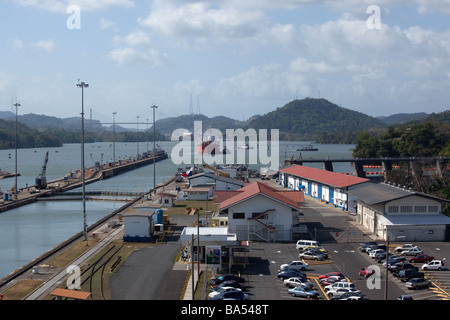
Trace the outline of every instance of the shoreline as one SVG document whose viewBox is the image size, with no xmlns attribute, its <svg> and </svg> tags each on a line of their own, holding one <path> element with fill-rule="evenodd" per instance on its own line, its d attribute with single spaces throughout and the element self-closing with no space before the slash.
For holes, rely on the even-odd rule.
<svg viewBox="0 0 450 320">
<path fill-rule="evenodd" d="M 22 278 L 29 277 L 28 271 L 33 275 L 33 269 L 37 266 L 49 261 L 64 253 L 68 249 L 79 241 L 83 241 L 83 232 L 81 231 L 64 241 L 54 247 L 1 279 L 0 280 L 0 292 L 3 292 L 14 286 L 17 283 L 25 279 L 19 279 Z M 100 228 L 111 219 L 140 202 L 145 200 L 146 196 L 174 182 L 176 175 L 174 175 L 166 181 L 161 183 L 142 196 L 134 199 L 91 225 L 87 229 L 88 235 L 88 239 L 93 240 L 93 233 Z M 27 297 L 40 288 L 53 278 L 47 276 L 43 283 L 37 288 L 27 295 Z M 114 228 L 104 236 L 106 237 L 118 230 Z M 103 247 L 115 239 L 111 238 L 108 242 L 104 243 L 102 247 Z M 100 242 L 102 240 L 94 240 Z M 85 254 L 84 251 L 81 256 Z M 46 274 L 42 274 L 44 277 Z M 24 297 L 22 300 L 27 298 Z"/>
</svg>

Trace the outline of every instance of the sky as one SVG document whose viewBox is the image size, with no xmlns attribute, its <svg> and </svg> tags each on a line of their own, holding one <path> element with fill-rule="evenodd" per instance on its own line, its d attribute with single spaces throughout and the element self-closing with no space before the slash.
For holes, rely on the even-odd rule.
<svg viewBox="0 0 450 320">
<path fill-rule="evenodd" d="M 450 86 L 450 0 L 229 0 L 198 1 L 184 0 L 1 0 L 0 5 L 0 111 L 15 111 L 12 103 L 19 102 L 18 114 L 32 113 L 63 118 L 81 116 L 81 89 L 75 85 L 82 81 L 90 85 L 84 91 L 85 116 L 110 124 L 116 111 L 115 123 L 153 122 L 152 104 L 159 107 L 155 110 L 156 120 L 198 112 L 209 117 L 221 115 L 238 120 L 246 120 L 255 115 L 271 112 L 295 99 L 324 98 L 342 107 L 374 116 L 421 112 L 436 113 L 449 110 Z"/>
</svg>

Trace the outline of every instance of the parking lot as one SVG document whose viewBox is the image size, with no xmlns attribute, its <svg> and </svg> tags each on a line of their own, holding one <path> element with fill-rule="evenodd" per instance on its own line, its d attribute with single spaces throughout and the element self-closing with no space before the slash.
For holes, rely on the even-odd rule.
<svg viewBox="0 0 450 320">
<path fill-rule="evenodd" d="M 372 240 L 368 235 L 353 228 L 349 229 L 350 222 L 354 218 L 343 212 L 320 203 L 311 200 L 304 207 L 304 222 L 308 225 L 309 235 L 304 235 L 304 239 L 308 238 L 321 240 L 323 247 L 327 250 L 329 258 L 323 261 L 304 260 L 310 267 L 306 272 L 308 279 L 319 293 L 318 299 L 325 300 L 329 299 L 318 280 L 318 276 L 331 272 L 340 272 L 361 291 L 366 299 L 373 300 L 383 300 L 386 286 L 385 269 L 383 265 L 359 250 L 360 242 Z M 246 292 L 251 300 L 297 300 L 301 298 L 289 296 L 288 289 L 277 276 L 280 265 L 295 260 L 301 260 L 295 247 L 295 242 L 289 243 L 279 243 L 251 242 L 246 253 L 240 253 L 245 256 L 246 264 L 234 267 L 232 271 L 240 273 L 246 280 Z M 431 287 L 414 290 L 408 289 L 402 281 L 389 272 L 387 286 L 387 300 L 394 300 L 398 297 L 405 294 L 410 295 L 415 300 L 450 300 L 450 271 L 424 271 L 426 279 L 431 281 Z M 446 242 L 420 242 L 415 244 L 427 254 L 437 259 L 443 260 L 450 255 L 450 244 Z M 359 274 L 359 269 L 371 266 L 377 270 L 376 275 L 366 278 Z M 403 243 L 393 243 L 388 247 L 393 248 Z M 420 268 L 423 263 L 417 263 L 416 266 Z M 323 239 L 318 239 L 318 235 Z"/>
</svg>

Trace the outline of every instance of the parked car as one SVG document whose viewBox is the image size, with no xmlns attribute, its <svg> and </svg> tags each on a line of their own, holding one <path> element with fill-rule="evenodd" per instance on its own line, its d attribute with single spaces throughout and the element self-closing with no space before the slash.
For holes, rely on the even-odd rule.
<svg viewBox="0 0 450 320">
<path fill-rule="evenodd" d="M 304 259 L 308 259 L 320 261 L 324 260 L 325 258 L 324 254 L 317 252 L 309 250 L 307 251 L 306 251 L 299 253 L 299 257 Z"/>
<path fill-rule="evenodd" d="M 217 290 L 213 290 L 210 292 L 208 297 L 211 298 L 223 292 L 236 291 L 242 291 L 241 289 L 232 287 L 221 287 Z"/>
<path fill-rule="evenodd" d="M 327 293 L 328 297 L 332 298 L 333 297 L 340 297 L 344 294 L 348 293 L 355 294 L 361 294 L 361 291 L 356 289 L 357 288 L 340 288 L 336 290 L 329 290 Z"/>
<path fill-rule="evenodd" d="M 229 280 L 233 280 L 238 282 L 241 283 L 245 282 L 245 279 L 239 276 L 232 274 L 224 274 L 226 275 L 222 275 L 216 278 L 211 279 L 210 282 L 210 283 L 212 286 L 217 285 L 225 281 Z"/>
<path fill-rule="evenodd" d="M 364 296 L 360 293 L 357 293 L 347 292 L 338 297 L 332 297 L 332 300 L 365 300 Z"/>
<path fill-rule="evenodd" d="M 370 246 L 366 249 L 366 253 L 368 254 L 373 250 L 381 249 L 386 250 L 387 250 L 387 249 L 386 245 L 378 244 Z"/>
<path fill-rule="evenodd" d="M 419 271 L 415 269 L 403 269 L 405 270 L 400 270 L 397 275 L 397 276 L 401 281 L 405 282 L 413 278 L 424 278 L 424 273 Z"/>
<path fill-rule="evenodd" d="M 373 241 L 367 241 L 369 242 L 365 242 L 361 243 L 360 247 L 358 248 L 361 252 L 365 252 L 368 247 L 371 246 L 377 245 L 377 242 Z"/>
<path fill-rule="evenodd" d="M 297 251 L 299 251 L 300 252 L 309 250 L 318 251 L 321 253 L 322 253 L 326 254 L 327 252 L 323 247 L 319 246 L 307 246 L 309 247 L 305 247 Z"/>
<path fill-rule="evenodd" d="M 375 254 L 374 259 L 377 260 L 378 263 L 382 263 L 385 259 L 386 261 L 386 256 L 391 256 L 391 253 L 384 251 L 385 252 L 380 252 Z"/>
<path fill-rule="evenodd" d="M 337 276 L 333 276 L 326 278 L 318 280 L 321 285 L 323 287 L 334 284 L 334 283 L 339 282 L 347 282 L 347 280 L 348 279 Z"/>
<path fill-rule="evenodd" d="M 444 270 L 448 270 L 448 269 L 444 264 L 442 260 L 433 260 L 429 262 L 423 265 L 422 264 L 421 270 L 427 271 L 428 270 L 436 270 L 440 271 Z"/>
<path fill-rule="evenodd" d="M 433 258 L 435 257 L 423 254 L 420 254 L 414 257 L 409 258 L 408 261 L 411 263 L 426 263 L 435 259 Z"/>
<path fill-rule="evenodd" d="M 407 250 L 401 251 L 401 255 L 414 256 L 416 256 L 420 254 L 423 254 L 423 251 L 417 247 L 416 248 L 412 248 Z"/>
<path fill-rule="evenodd" d="M 346 278 L 345 277 L 342 273 L 338 272 L 328 272 L 330 273 L 320 275 L 319 278 L 319 280 L 333 276 L 338 276 L 342 278 Z"/>
<path fill-rule="evenodd" d="M 359 271 L 359 275 L 366 277 L 366 278 L 372 276 L 374 273 L 375 275 L 375 270 L 371 268 L 363 267 L 365 268 L 360 269 Z"/>
<path fill-rule="evenodd" d="M 344 282 L 340 281 L 331 285 L 325 286 L 324 289 L 326 292 L 331 291 L 329 290 L 335 291 L 339 289 L 346 288 L 351 288 L 355 289 L 355 287 L 354 283 L 350 282 Z"/>
<path fill-rule="evenodd" d="M 322 248 L 322 246 L 318 241 L 310 240 L 298 240 L 296 244 L 296 249 L 298 250 L 302 250 L 307 247 L 313 246 L 317 247 Z"/>
<path fill-rule="evenodd" d="M 286 269 L 286 268 L 291 269 L 297 269 L 301 271 L 303 271 L 307 270 L 309 266 L 308 264 L 304 262 L 299 260 L 300 261 L 294 260 L 296 261 L 292 261 L 286 264 L 282 264 L 280 267 L 280 271 Z"/>
<path fill-rule="evenodd" d="M 236 281 L 232 280 L 227 280 L 217 285 L 214 285 L 211 289 L 212 291 L 216 291 L 220 289 L 220 288 L 227 287 L 232 287 L 241 289 L 242 288 L 241 284 Z"/>
<path fill-rule="evenodd" d="M 235 290 L 237 291 L 233 291 L 223 292 L 218 294 L 210 298 L 209 300 L 246 300 L 248 299 L 248 295 L 241 291 L 239 291 Z"/>
<path fill-rule="evenodd" d="M 404 263 L 391 267 L 391 271 L 394 276 L 397 276 L 400 270 L 414 270 L 418 271 L 418 268 L 415 266 L 411 264 L 407 263 Z"/>
<path fill-rule="evenodd" d="M 417 246 L 413 244 L 404 244 L 401 246 L 399 246 L 394 249 L 395 252 L 400 252 L 411 249 L 412 248 L 417 248 Z"/>
<path fill-rule="evenodd" d="M 431 281 L 428 280 L 424 278 L 412 278 L 405 283 L 405 285 L 408 289 L 412 289 L 427 288 L 431 286 Z"/>
<path fill-rule="evenodd" d="M 307 278 L 306 274 L 304 272 L 296 270 L 290 270 L 288 271 L 283 271 L 279 272 L 277 276 L 279 279 L 284 281 L 284 280 L 289 278 L 296 277 Z"/>
<path fill-rule="evenodd" d="M 288 290 L 288 293 L 296 297 L 301 297 L 309 299 L 319 297 L 319 293 L 318 292 L 306 287 L 298 286 L 299 287 L 292 288 Z"/>
<path fill-rule="evenodd" d="M 300 277 L 293 277 L 291 278 L 286 279 L 282 282 L 288 287 L 294 287 L 301 286 L 308 287 L 312 289 L 313 287 L 313 283 L 309 282 L 307 279 Z"/>
<path fill-rule="evenodd" d="M 413 297 L 410 295 L 405 294 L 403 295 L 402 295 L 398 297 L 397 296 L 397 300 L 413 300 Z"/>
<path fill-rule="evenodd" d="M 371 250 L 369 253 L 369 257 L 373 258 L 375 259 L 378 254 L 386 254 L 386 251 L 383 249 L 374 249 L 376 250 Z"/>
</svg>

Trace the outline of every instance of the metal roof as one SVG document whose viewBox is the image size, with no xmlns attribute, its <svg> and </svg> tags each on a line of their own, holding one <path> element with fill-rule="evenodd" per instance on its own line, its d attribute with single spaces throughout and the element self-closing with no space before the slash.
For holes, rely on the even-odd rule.
<svg viewBox="0 0 450 320">
<path fill-rule="evenodd" d="M 367 183 L 359 186 L 352 190 L 347 191 L 349 194 L 368 204 L 374 205 L 410 196 L 415 195 L 446 202 L 446 200 L 441 198 L 426 194 L 409 190 L 383 183 Z"/>
</svg>

